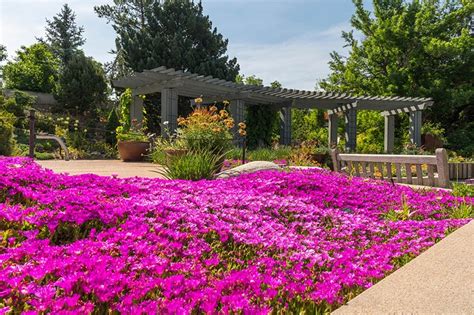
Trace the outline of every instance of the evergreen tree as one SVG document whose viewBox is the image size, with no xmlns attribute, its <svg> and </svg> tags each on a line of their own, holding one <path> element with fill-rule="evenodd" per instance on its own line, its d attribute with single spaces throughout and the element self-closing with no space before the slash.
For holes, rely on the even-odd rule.
<svg viewBox="0 0 474 315">
<path fill-rule="evenodd" d="M 75 22 L 76 16 L 68 4 L 64 4 L 60 12 L 50 20 L 46 20 L 47 24 L 46 31 L 46 38 L 45 42 L 49 45 L 53 53 L 61 60 L 63 64 L 67 63 L 73 54 L 77 52 L 79 47 L 85 43 L 85 40 L 82 36 L 84 30 L 82 26 L 77 26 L 76 21 Z"/>
<path fill-rule="evenodd" d="M 106 100 L 107 85 L 105 79 L 105 75 L 101 65 L 90 57 L 86 57 L 83 52 L 77 52 L 71 56 L 69 61 L 65 65 L 60 73 L 55 96 L 61 106 L 61 110 L 65 110 L 73 113 L 82 115 L 92 111 L 100 104 Z"/>
<path fill-rule="evenodd" d="M 59 61 L 55 58 L 46 45 L 39 43 L 27 47 L 22 46 L 14 60 L 6 64 L 3 69 L 3 73 L 6 88 L 49 93 L 53 91 L 57 77 Z"/>
<path fill-rule="evenodd" d="M 141 71 L 161 66 L 186 70 L 223 79 L 234 80 L 239 70 L 236 58 L 230 59 L 226 54 L 228 41 L 213 27 L 209 17 L 204 15 L 201 3 L 196 4 L 189 0 L 114 0 L 114 5 L 104 5 L 95 7 L 97 14 L 110 22 L 117 33 L 118 40 L 116 54 L 123 57 L 126 63 L 133 71 Z"/>
<path fill-rule="evenodd" d="M 424 0 L 414 1 L 392 0 L 373 0 L 373 13 L 365 8 L 362 0 L 353 0 L 356 10 L 351 20 L 352 27 L 363 35 L 362 39 L 357 41 L 352 32 L 343 32 L 343 37 L 350 49 L 347 59 L 334 51 L 331 56 L 330 68 L 332 72 L 327 79 L 321 82 L 321 87 L 327 91 L 348 92 L 356 94 L 393 95 L 421 97 L 433 97 L 435 104 L 426 114 L 425 118 L 442 125 L 448 132 L 448 139 L 452 148 L 461 149 L 471 154 L 474 150 L 474 91 L 473 87 L 474 69 L 474 38 L 470 34 L 469 22 L 474 11 L 473 1 L 457 0 Z M 383 118 L 374 113 L 368 117 L 368 124 L 374 125 L 373 118 L 380 124 L 379 133 L 383 132 Z"/>
</svg>

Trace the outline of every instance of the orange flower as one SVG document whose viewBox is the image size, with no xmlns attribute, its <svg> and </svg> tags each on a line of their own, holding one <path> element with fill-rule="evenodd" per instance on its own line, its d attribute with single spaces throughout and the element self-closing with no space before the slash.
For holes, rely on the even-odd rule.
<svg viewBox="0 0 474 315">
<path fill-rule="evenodd" d="M 242 129 L 239 129 L 239 134 L 242 136 L 246 136 L 246 131 Z"/>
<path fill-rule="evenodd" d="M 214 105 L 212 106 L 208 109 L 212 112 L 215 112 L 219 109 Z"/>
<path fill-rule="evenodd" d="M 246 124 L 243 122 L 241 122 L 237 125 L 242 129 L 246 129 Z"/>
</svg>

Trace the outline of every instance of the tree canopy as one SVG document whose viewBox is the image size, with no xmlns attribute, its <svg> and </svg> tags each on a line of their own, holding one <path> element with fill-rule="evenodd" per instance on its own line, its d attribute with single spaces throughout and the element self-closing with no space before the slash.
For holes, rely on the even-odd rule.
<svg viewBox="0 0 474 315">
<path fill-rule="evenodd" d="M 28 47 L 22 46 L 20 50 L 17 51 L 17 55 L 13 61 L 7 63 L 3 69 L 3 73 L 6 88 L 23 90 L 49 93 L 53 91 L 57 77 L 59 61 L 54 56 L 45 44 L 37 43 Z"/>
<path fill-rule="evenodd" d="M 123 66 L 123 62 L 134 71 L 141 71 L 161 66 L 186 70 L 227 80 L 234 80 L 239 71 L 239 67 L 236 58 L 231 59 L 226 55 L 228 41 L 213 27 L 209 17 L 204 15 L 202 5 L 188 0 L 114 0 L 113 5 L 103 5 L 94 7 L 98 15 L 111 23 L 117 34 L 117 57 L 124 59 L 116 61 L 116 66 Z"/>
<path fill-rule="evenodd" d="M 441 123 L 448 132 L 449 145 L 456 149 L 470 147 L 474 152 L 474 91 L 473 87 L 474 73 L 474 39 L 470 34 L 469 22 L 474 11 L 473 1 L 457 0 L 424 0 L 414 1 L 392 0 L 373 0 L 373 12 L 365 8 L 362 0 L 353 0 L 355 7 L 355 13 L 351 19 L 352 31 L 342 33 L 349 50 L 349 57 L 344 57 L 334 51 L 331 55 L 330 68 L 332 72 L 329 77 L 321 82 L 320 86 L 327 91 L 348 92 L 358 94 L 391 95 L 422 97 L 433 97 L 435 104 L 425 117 L 432 121 Z"/>
<path fill-rule="evenodd" d="M 72 55 L 76 53 L 80 47 L 86 42 L 82 35 L 84 31 L 83 27 L 76 24 L 76 16 L 68 4 L 64 4 L 60 12 L 50 20 L 46 20 L 47 24 L 46 31 L 46 39 L 45 41 L 49 46 L 52 52 L 64 63 L 68 62 Z"/>
<path fill-rule="evenodd" d="M 60 74 L 55 97 L 61 105 L 64 110 L 78 114 L 82 114 L 94 110 L 95 106 L 106 100 L 107 85 L 105 79 L 105 75 L 101 65 L 90 57 L 86 57 L 83 52 L 77 52 L 70 57 L 70 59 L 62 70 Z"/>
</svg>

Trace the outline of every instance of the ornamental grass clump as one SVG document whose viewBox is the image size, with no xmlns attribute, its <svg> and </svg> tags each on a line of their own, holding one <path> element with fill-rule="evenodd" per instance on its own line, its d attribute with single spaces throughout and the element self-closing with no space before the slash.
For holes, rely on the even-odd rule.
<svg viewBox="0 0 474 315">
<path fill-rule="evenodd" d="M 439 241 L 448 233 L 470 222 L 470 218 L 456 219 L 452 217 L 464 217 L 467 211 L 451 211 L 460 205 L 474 205 L 473 197 L 457 197 L 445 191 L 417 191 L 407 187 L 369 179 L 350 177 L 320 169 L 311 169 L 285 172 L 263 171 L 227 179 L 193 181 L 138 178 L 123 179 L 90 175 L 68 176 L 43 169 L 30 158 L 0 158 L 0 313 L 25 314 L 47 313 L 58 314 L 217 314 L 318 314 L 330 312 Z M 399 217 L 386 217 L 390 211 L 404 214 Z"/>
</svg>

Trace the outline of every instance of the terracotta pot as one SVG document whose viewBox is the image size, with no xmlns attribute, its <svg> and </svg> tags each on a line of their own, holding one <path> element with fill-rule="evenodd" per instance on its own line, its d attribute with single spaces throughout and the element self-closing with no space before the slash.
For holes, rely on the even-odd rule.
<svg viewBox="0 0 474 315">
<path fill-rule="evenodd" d="M 119 154 L 121 159 L 126 162 L 131 161 L 139 161 L 143 160 L 144 156 L 147 152 L 150 146 L 150 142 L 132 141 L 118 141 L 118 148 Z"/>
<path fill-rule="evenodd" d="M 422 137 L 422 144 L 426 150 L 433 151 L 437 149 L 438 148 L 442 148 L 443 146 L 443 141 L 436 136 L 429 134 L 423 134 Z"/>
</svg>

